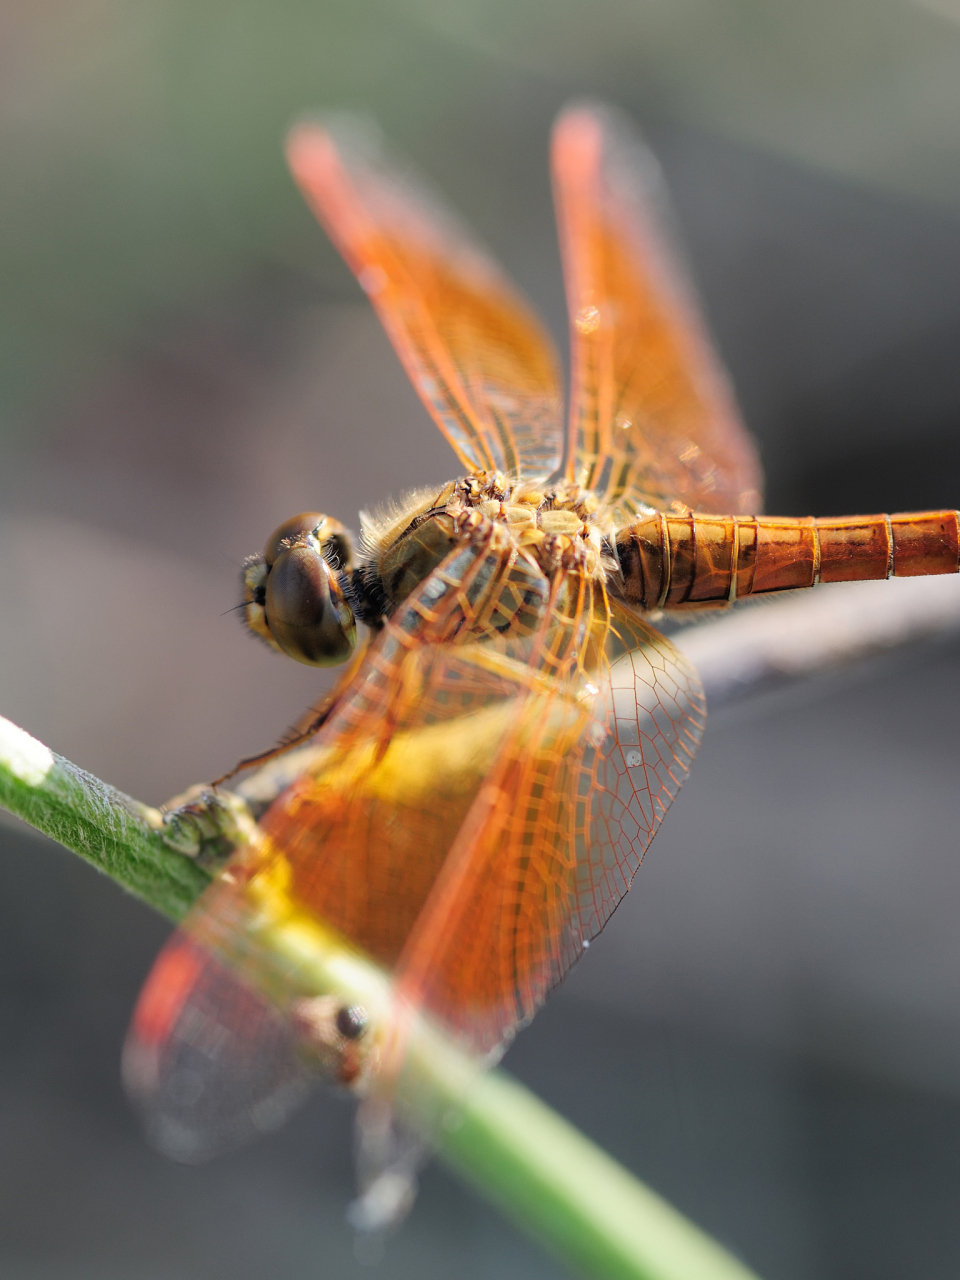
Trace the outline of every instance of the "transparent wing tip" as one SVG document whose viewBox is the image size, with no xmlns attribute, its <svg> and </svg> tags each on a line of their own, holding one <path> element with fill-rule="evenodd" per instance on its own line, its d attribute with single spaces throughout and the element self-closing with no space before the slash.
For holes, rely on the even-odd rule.
<svg viewBox="0 0 960 1280">
<path fill-rule="evenodd" d="M 320 112 L 300 116 L 291 124 L 286 135 L 286 146 L 288 155 L 296 154 L 299 148 L 309 149 L 323 139 L 331 140 L 339 152 L 371 162 L 380 158 L 385 148 L 384 135 L 375 121 L 370 116 L 344 111 Z"/>
<path fill-rule="evenodd" d="M 367 1234 L 382 1232 L 399 1224 L 409 1213 L 415 1201 L 417 1192 L 417 1180 L 411 1172 L 392 1168 L 380 1174 L 347 1209 L 347 1220 L 356 1231 Z"/>
<path fill-rule="evenodd" d="M 181 935 L 170 942 L 159 957 L 138 1002 L 123 1051 L 121 1071 L 127 1093 L 141 1115 L 149 1141 L 163 1153 L 181 1162 L 196 1163 L 274 1130 L 306 1096 L 315 1080 L 298 1053 L 296 1039 L 290 1025 L 250 987 Z"/>
</svg>

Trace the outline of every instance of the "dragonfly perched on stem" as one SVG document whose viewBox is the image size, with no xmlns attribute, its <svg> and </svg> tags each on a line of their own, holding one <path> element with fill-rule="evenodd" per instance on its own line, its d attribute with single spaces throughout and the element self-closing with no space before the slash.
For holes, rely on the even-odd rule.
<svg viewBox="0 0 960 1280">
<path fill-rule="evenodd" d="M 316 1076 L 331 1078 L 361 1094 L 361 1224 L 378 1226 L 400 1215 L 409 1202 L 414 1168 L 430 1130 L 404 1138 L 404 1082 L 413 1044 L 422 1054 L 424 1025 L 478 1068 L 493 1062 L 611 917 L 688 771 L 703 732 L 705 705 L 695 669 L 654 624 L 661 615 L 727 607 L 747 596 L 828 582 L 958 572 L 960 531 L 955 510 L 834 519 L 761 517 L 761 466 L 659 217 L 657 167 L 623 118 L 600 106 L 573 105 L 556 122 L 551 160 L 571 323 L 571 401 L 565 430 L 557 356 L 538 320 L 487 253 L 368 128 L 350 118 L 297 126 L 288 140 L 288 161 L 304 195 L 368 294 L 426 407 L 460 459 L 464 474 L 439 488 L 419 490 L 364 524 L 356 549 L 340 522 L 315 512 L 293 516 L 243 568 L 245 622 L 274 649 L 312 665 L 349 664 L 330 696 L 289 741 L 255 824 L 242 826 L 233 856 L 157 961 L 135 1013 L 125 1052 L 125 1076 L 159 1143 L 184 1159 L 205 1155 L 279 1121 Z M 350 987 L 361 999 L 335 999 L 317 978 L 316 955 L 333 953 L 377 966 L 385 982 Z"/>
</svg>

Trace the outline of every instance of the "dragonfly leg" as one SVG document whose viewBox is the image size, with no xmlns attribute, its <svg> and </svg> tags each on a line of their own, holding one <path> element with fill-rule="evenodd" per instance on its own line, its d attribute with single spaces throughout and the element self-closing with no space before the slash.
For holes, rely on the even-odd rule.
<svg viewBox="0 0 960 1280">
<path fill-rule="evenodd" d="M 258 836 L 257 819 L 305 768 L 312 749 L 306 745 L 325 721 L 333 705 L 333 699 L 329 697 L 316 707 L 310 708 L 280 744 L 256 756 L 244 759 L 229 773 L 209 784 L 198 784 L 172 799 L 159 810 L 145 810 L 145 815 L 171 848 L 210 870 L 218 870 L 238 847 L 255 842 Z M 253 769 L 252 773 L 232 791 L 220 785 L 242 771 Z"/>
<path fill-rule="evenodd" d="M 157 827 L 165 842 L 173 849 L 211 871 L 219 869 L 239 847 L 256 839 L 257 833 L 256 822 L 250 807 L 244 798 L 232 792 L 213 789 L 205 785 L 197 785 L 171 800 L 158 814 Z"/>
</svg>

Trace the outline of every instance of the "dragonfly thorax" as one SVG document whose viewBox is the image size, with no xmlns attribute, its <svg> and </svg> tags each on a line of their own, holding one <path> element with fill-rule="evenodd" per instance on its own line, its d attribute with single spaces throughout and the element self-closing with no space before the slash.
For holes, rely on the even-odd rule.
<svg viewBox="0 0 960 1280">
<path fill-rule="evenodd" d="M 536 561 L 548 576 L 559 568 L 574 569 L 591 577 L 604 576 L 610 567 L 603 554 L 604 535 L 597 520 L 599 504 L 593 494 L 573 484 L 548 485 L 542 482 L 513 480 L 499 473 L 478 472 L 447 484 L 440 491 L 418 492 L 401 505 L 375 517 L 364 517 L 361 569 L 368 581 L 377 582 L 390 609 L 400 604 L 464 539 L 496 538 Z"/>
<path fill-rule="evenodd" d="M 505 551 L 533 560 L 548 578 L 560 570 L 572 570 L 591 578 L 604 578 L 615 562 L 604 554 L 604 532 L 598 519 L 600 505 L 594 494 L 571 483 L 554 484 L 513 479 L 500 473 L 478 472 L 448 483 L 439 490 L 421 490 L 372 517 L 362 514 L 362 540 L 356 568 L 348 535 L 338 521 L 318 513 L 301 513 L 274 530 L 262 555 L 247 559 L 242 574 L 244 619 L 249 629 L 273 648 L 312 666 L 342 663 L 356 646 L 356 619 L 376 628 L 463 542 L 490 539 Z"/>
</svg>

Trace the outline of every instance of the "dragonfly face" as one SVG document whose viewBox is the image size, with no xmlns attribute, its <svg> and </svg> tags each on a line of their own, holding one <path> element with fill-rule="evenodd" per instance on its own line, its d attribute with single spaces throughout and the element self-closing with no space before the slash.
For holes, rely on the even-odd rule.
<svg viewBox="0 0 960 1280">
<path fill-rule="evenodd" d="M 248 558 L 242 573 L 244 620 L 251 631 L 277 650 L 301 662 L 318 666 L 337 665 L 348 658 L 356 645 L 356 622 L 338 575 L 351 569 L 351 548 L 348 534 L 338 522 L 318 513 L 300 513 L 277 528 L 267 542 L 263 556 Z"/>
<path fill-rule="evenodd" d="M 687 286 L 657 222 L 657 168 L 622 119 L 597 107 L 572 107 L 555 125 L 552 165 L 571 323 L 571 394 L 566 430 L 554 347 L 534 315 L 486 252 L 388 153 L 348 121 L 295 129 L 287 153 L 296 181 L 370 298 L 428 411 L 461 460 L 463 476 L 365 521 L 356 552 L 339 522 L 314 512 L 292 517 L 243 570 L 245 622 L 272 647 L 312 666 L 350 661 L 284 788 L 160 958 L 137 1006 L 125 1054 L 125 1077 L 161 1145 L 186 1158 L 208 1154 L 279 1121 L 318 1070 L 379 1099 L 375 1138 L 405 1064 L 399 1023 L 413 1012 L 481 1063 L 491 1063 L 613 914 L 688 770 L 702 733 L 705 710 L 698 677 L 682 654 L 651 625 L 661 611 L 724 606 L 744 595 L 827 580 L 958 571 L 960 528 L 956 511 L 830 520 L 760 518 L 760 465 Z M 389 989 L 380 1023 L 319 991 L 305 940 L 373 960 Z M 389 1146 L 372 1137 L 366 1177 L 396 1187 Z"/>
<path fill-rule="evenodd" d="M 604 539 L 597 517 L 598 504 L 593 495 L 572 484 L 541 487 L 495 474 L 478 473 L 448 484 L 431 496 L 415 493 L 382 520 L 366 519 L 360 563 L 355 566 L 351 540 L 338 522 L 317 513 L 303 513 L 282 524 L 270 537 L 263 556 L 248 559 L 242 574 L 244 617 L 249 630 L 286 655 L 309 665 L 333 665 L 349 658 L 356 642 L 356 614 L 375 627 L 434 573 L 457 546 L 497 533 L 514 558 L 524 558 L 548 577 L 556 570 L 574 571 L 600 583 L 615 566 L 610 539 Z M 517 615 L 499 621 L 501 630 L 525 625 Z"/>
</svg>

